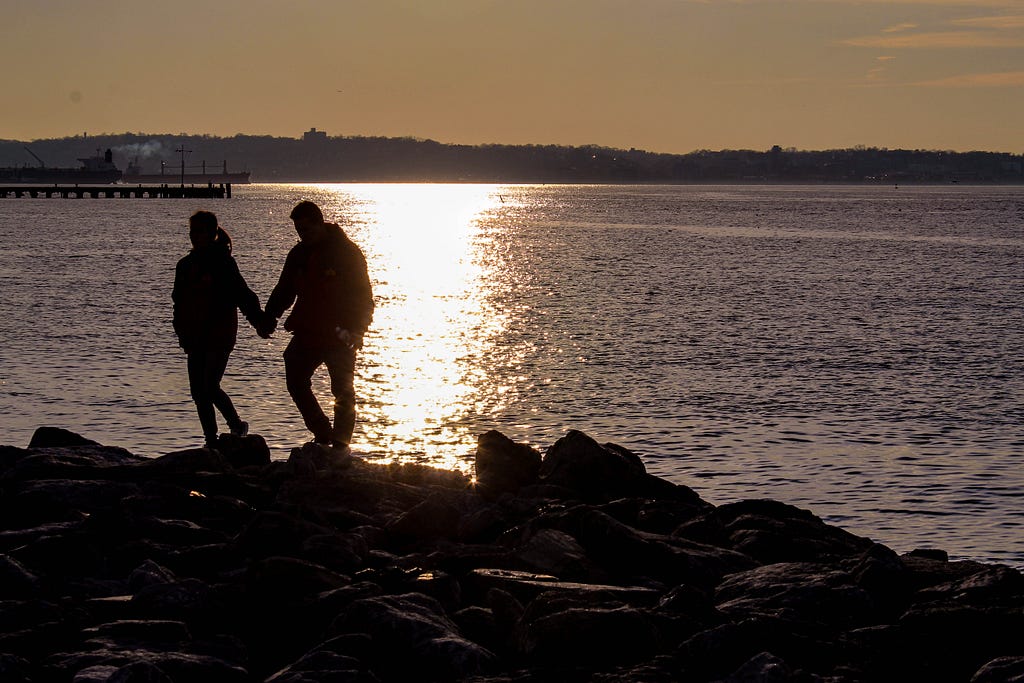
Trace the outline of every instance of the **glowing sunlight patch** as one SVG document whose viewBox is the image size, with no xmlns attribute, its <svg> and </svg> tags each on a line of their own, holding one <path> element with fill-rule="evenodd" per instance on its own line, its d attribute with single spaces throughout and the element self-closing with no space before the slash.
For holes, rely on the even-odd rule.
<svg viewBox="0 0 1024 683">
<path fill-rule="evenodd" d="M 466 185 L 337 185 L 333 204 L 324 211 L 330 215 L 350 217 L 351 224 L 343 226 L 366 253 L 378 307 L 358 366 L 359 426 L 366 444 L 355 444 L 356 449 L 388 461 L 420 461 L 437 466 L 467 470 L 476 437 L 458 426 L 460 416 L 472 411 L 486 380 L 474 359 L 486 353 L 496 323 L 485 314 L 478 218 L 499 200 L 494 186 Z M 427 444 L 446 444 L 448 453 L 427 452 Z M 329 395 L 325 381 L 321 389 Z"/>
</svg>

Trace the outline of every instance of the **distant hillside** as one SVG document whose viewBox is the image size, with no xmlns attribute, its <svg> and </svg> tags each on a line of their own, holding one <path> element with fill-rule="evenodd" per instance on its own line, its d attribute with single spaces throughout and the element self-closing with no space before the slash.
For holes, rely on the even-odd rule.
<svg viewBox="0 0 1024 683">
<path fill-rule="evenodd" d="M 699 151 L 681 155 L 590 146 L 488 145 L 474 146 L 442 144 L 434 141 L 404 138 L 330 137 L 314 130 L 299 138 L 241 135 L 227 137 L 131 133 L 25 141 L 0 141 L 0 166 L 39 165 L 26 146 L 48 166 L 77 166 L 76 159 L 112 148 L 116 164 L 123 169 L 132 161 L 148 172 L 158 172 L 163 160 L 171 176 L 179 170 L 182 158 L 176 149 L 190 150 L 185 163 L 194 168 L 205 160 L 209 171 L 219 170 L 226 159 L 229 171 L 251 170 L 253 182 L 419 182 L 651 182 L 674 183 L 721 182 L 945 182 L 1024 183 L 1024 156 L 1007 153 L 898 150 L 866 148 L 803 152 L 794 149 Z"/>
</svg>

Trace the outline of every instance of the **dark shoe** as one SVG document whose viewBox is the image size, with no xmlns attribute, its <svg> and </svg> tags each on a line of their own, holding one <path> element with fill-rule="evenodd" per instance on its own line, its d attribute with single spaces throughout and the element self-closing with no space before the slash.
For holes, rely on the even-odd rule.
<svg viewBox="0 0 1024 683">
<path fill-rule="evenodd" d="M 248 435 L 249 430 L 249 426 L 247 422 L 242 421 L 237 425 L 230 429 L 231 434 L 238 437 L 244 437 Z"/>
</svg>

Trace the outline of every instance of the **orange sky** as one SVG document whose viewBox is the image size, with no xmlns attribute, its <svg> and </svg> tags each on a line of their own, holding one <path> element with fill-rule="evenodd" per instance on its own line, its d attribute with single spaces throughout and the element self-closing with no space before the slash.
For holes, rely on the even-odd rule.
<svg viewBox="0 0 1024 683">
<path fill-rule="evenodd" d="M 792 147 L 807 149 L 865 146 L 1024 152 L 1024 0 L 288 0 L 180 0 L 173 2 L 90 0 L 0 0 L 0 63 L 4 64 L 0 139 L 22 139 L 119 132 L 299 135 L 313 125 L 333 135 L 413 136 L 454 143 L 591 144 L 682 153 L 700 149 Z"/>
</svg>

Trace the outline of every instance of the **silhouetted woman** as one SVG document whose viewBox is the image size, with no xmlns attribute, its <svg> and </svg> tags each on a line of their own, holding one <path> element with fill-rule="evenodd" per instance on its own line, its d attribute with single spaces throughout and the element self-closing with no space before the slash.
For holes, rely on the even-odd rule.
<svg viewBox="0 0 1024 683">
<path fill-rule="evenodd" d="M 191 396 L 195 403 L 207 446 L 213 448 L 216 444 L 218 433 L 214 407 L 222 414 L 232 434 L 243 436 L 248 433 L 248 424 L 241 420 L 230 398 L 219 386 L 237 335 L 237 310 L 241 310 L 254 328 L 262 316 L 258 297 L 247 285 L 231 255 L 231 238 L 218 224 L 217 216 L 209 211 L 198 211 L 189 219 L 189 234 L 193 249 L 177 263 L 172 297 L 174 304 L 173 325 L 181 346 L 187 354 Z"/>
</svg>

